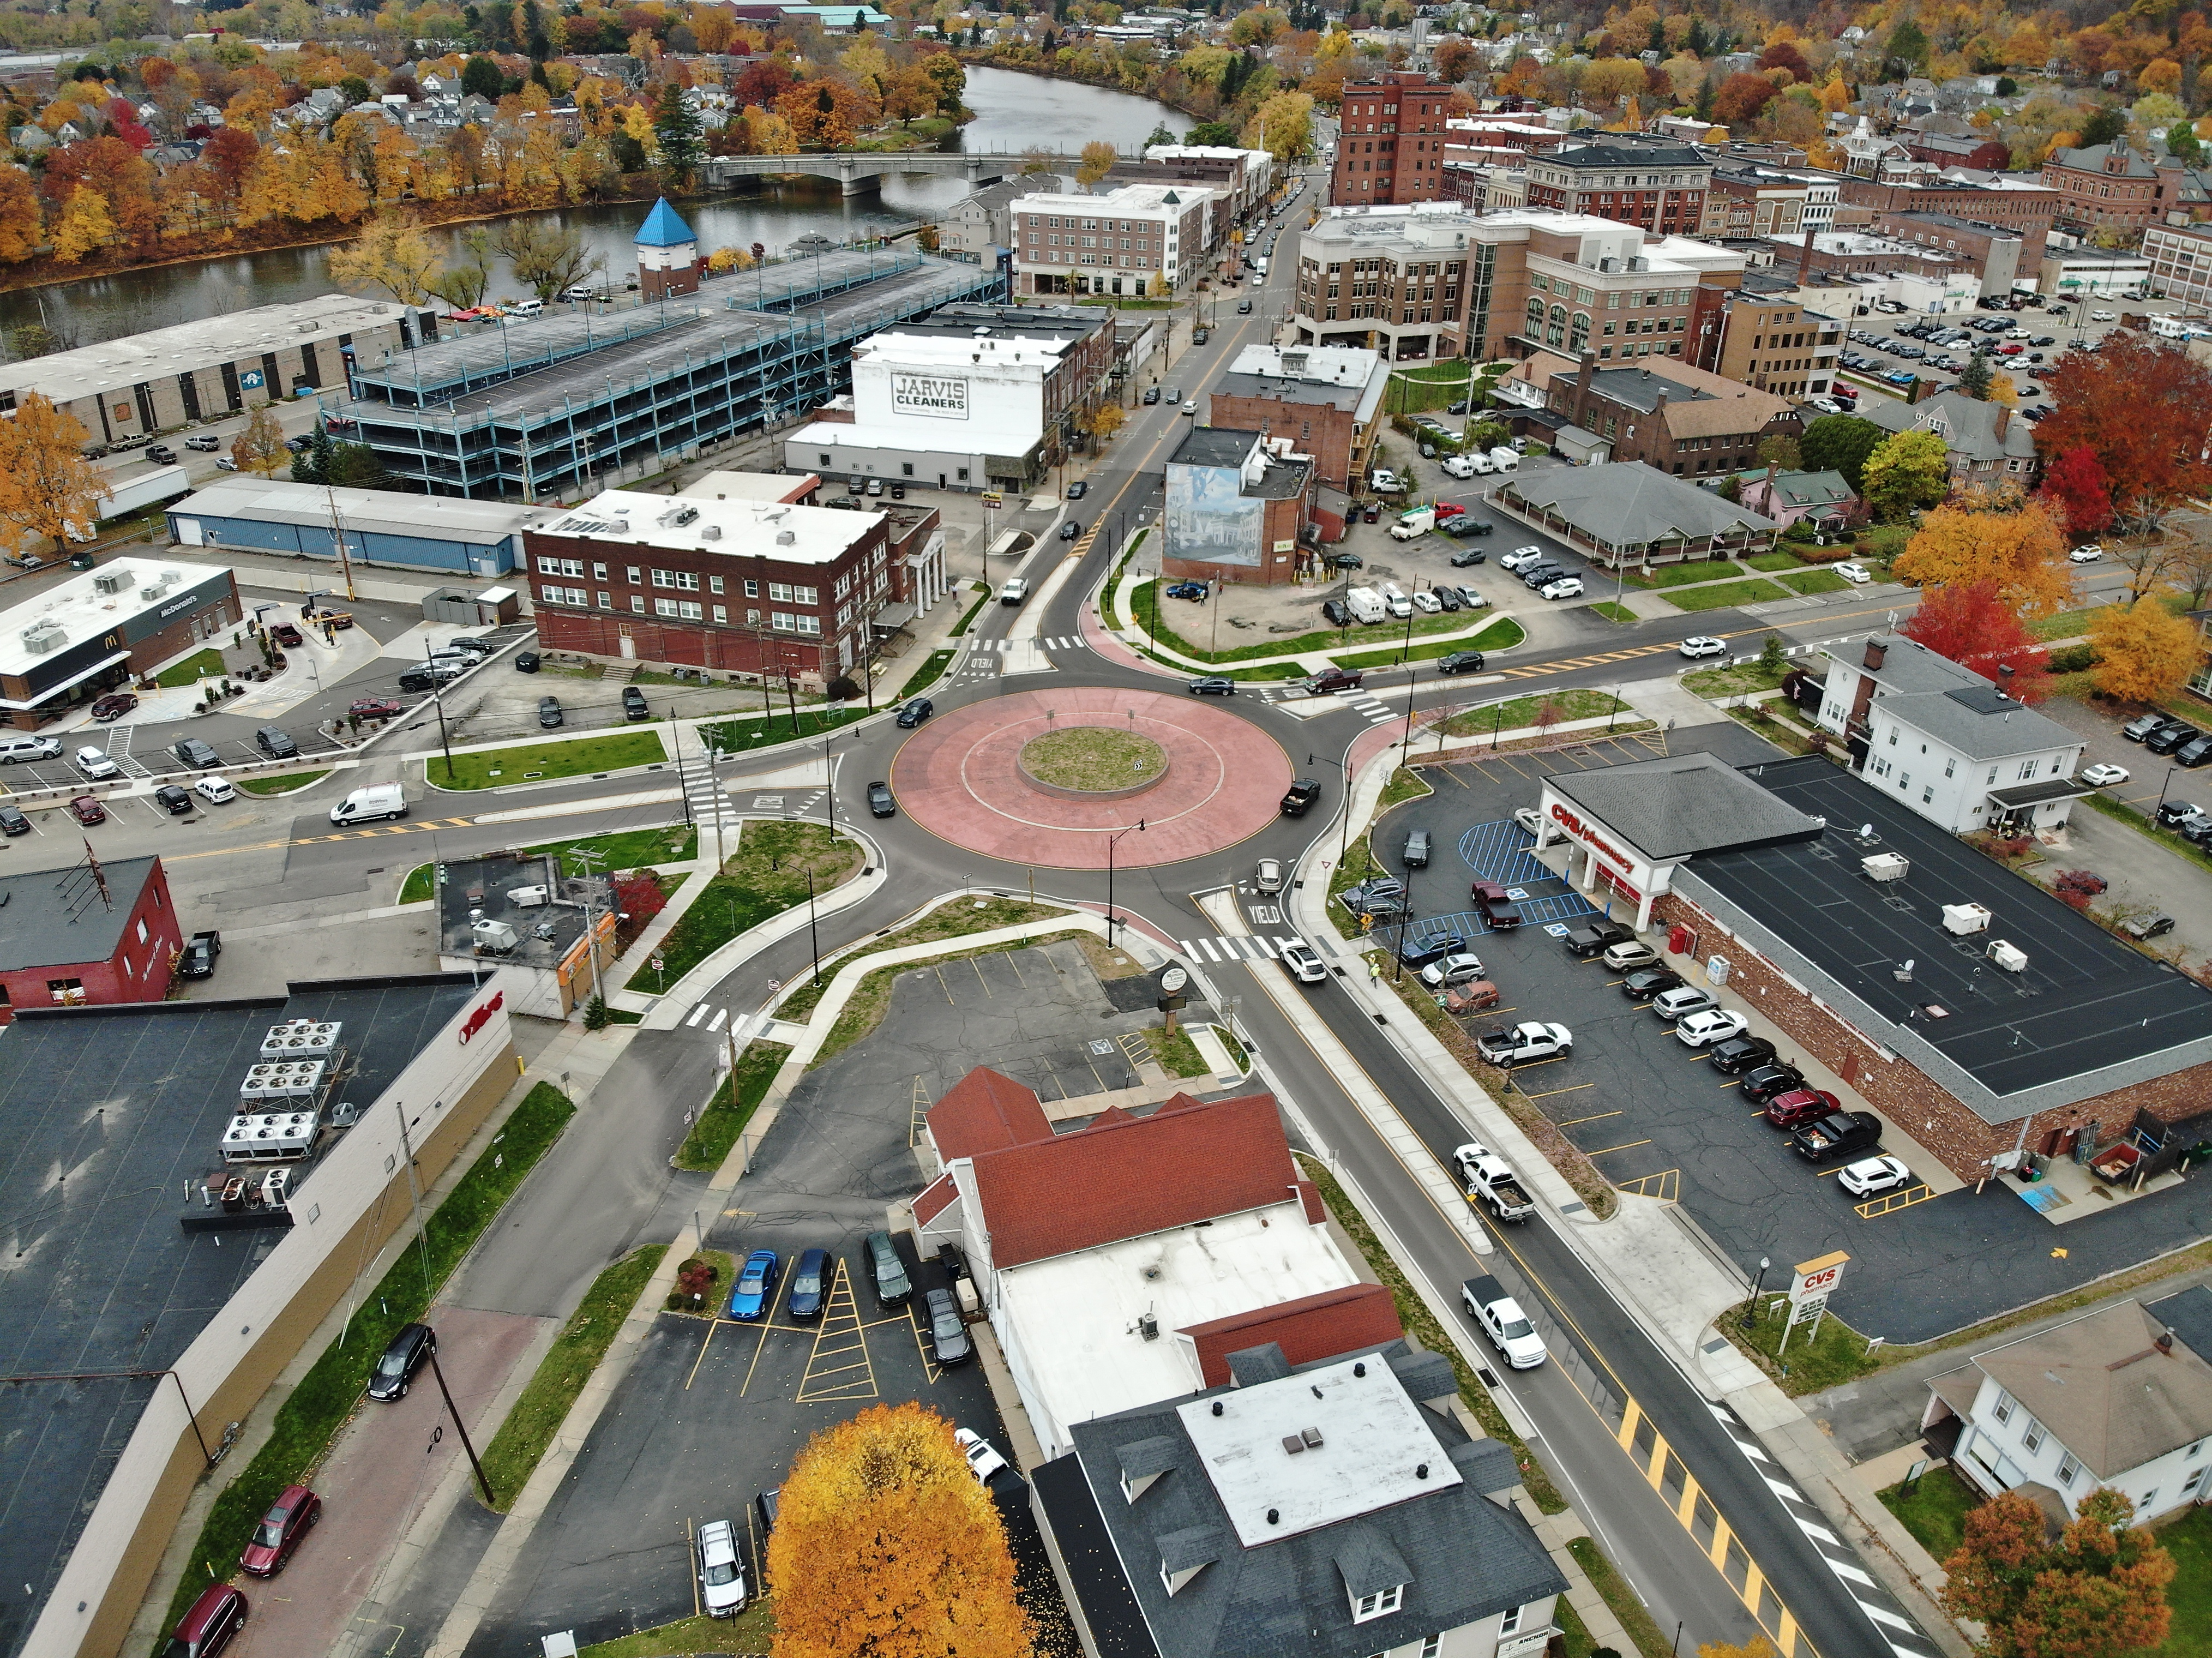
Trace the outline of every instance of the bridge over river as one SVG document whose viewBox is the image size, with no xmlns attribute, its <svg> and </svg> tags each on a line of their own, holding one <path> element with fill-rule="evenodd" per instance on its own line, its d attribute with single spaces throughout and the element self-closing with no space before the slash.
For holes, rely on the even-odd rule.
<svg viewBox="0 0 2212 1658">
<path fill-rule="evenodd" d="M 963 179 L 971 188 L 1020 173 L 1033 160 L 1042 156 L 1056 163 L 1054 171 L 1073 173 L 1077 157 L 1042 151 L 1015 154 L 908 151 L 902 152 L 827 152 L 711 157 L 702 164 L 702 171 L 714 185 L 726 186 L 739 178 L 805 174 L 837 180 L 848 197 L 878 190 L 886 174 L 919 174 Z"/>
</svg>

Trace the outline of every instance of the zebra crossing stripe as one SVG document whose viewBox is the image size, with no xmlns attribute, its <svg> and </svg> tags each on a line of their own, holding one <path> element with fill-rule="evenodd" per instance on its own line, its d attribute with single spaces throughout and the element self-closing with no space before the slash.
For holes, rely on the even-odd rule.
<svg viewBox="0 0 2212 1658">
<path fill-rule="evenodd" d="M 696 1027 L 708 1010 L 708 1005 L 702 1002 L 696 1006 L 690 1016 L 685 1022 L 686 1028 Z"/>
<path fill-rule="evenodd" d="M 1266 938 L 1256 935 L 1252 935 L 1249 942 L 1258 949 L 1266 958 L 1271 960 L 1277 959 L 1278 953 L 1275 947 Z"/>
</svg>

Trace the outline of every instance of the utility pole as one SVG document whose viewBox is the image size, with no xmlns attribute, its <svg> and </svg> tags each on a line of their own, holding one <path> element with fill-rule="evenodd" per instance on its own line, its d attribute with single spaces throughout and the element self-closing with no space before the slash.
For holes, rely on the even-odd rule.
<svg viewBox="0 0 2212 1658">
<path fill-rule="evenodd" d="M 479 1460 L 453 1400 L 438 1360 L 434 1343 L 429 1354 L 432 1368 L 447 1408 L 470 1461 L 484 1501 L 488 1507 L 495 1505 L 495 1498 Z"/>
<path fill-rule="evenodd" d="M 591 903 L 586 900 L 586 928 L 591 944 L 591 956 L 593 971 L 593 993 L 605 999 L 599 937 Z M 605 865 L 608 860 L 608 853 L 597 848 L 586 847 L 572 849 L 568 855 L 579 865 L 585 878 L 589 879 L 594 872 L 593 864 Z M 605 894 L 611 908 L 611 889 Z"/>
<path fill-rule="evenodd" d="M 357 597 L 354 588 L 345 538 L 335 497 L 334 488 L 325 478 L 326 501 L 343 580 L 349 602 L 357 602 Z"/>
</svg>

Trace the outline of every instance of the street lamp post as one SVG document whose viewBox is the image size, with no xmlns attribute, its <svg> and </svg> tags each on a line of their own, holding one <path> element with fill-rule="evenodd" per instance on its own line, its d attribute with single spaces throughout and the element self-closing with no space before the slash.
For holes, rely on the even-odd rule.
<svg viewBox="0 0 2212 1658">
<path fill-rule="evenodd" d="M 1144 832 L 1146 822 L 1141 817 L 1138 823 L 1110 835 L 1109 841 L 1108 947 L 1114 948 L 1115 926 L 1119 924 L 1115 902 L 1115 850 L 1119 840 L 1130 832 Z"/>
<path fill-rule="evenodd" d="M 1762 1256 L 1759 1262 L 1759 1271 L 1753 1294 L 1741 1322 L 1742 1327 L 1747 1330 L 1753 1328 L 1757 1321 L 1759 1301 L 1763 1292 L 1764 1275 L 1771 1265 L 1769 1257 Z"/>
</svg>

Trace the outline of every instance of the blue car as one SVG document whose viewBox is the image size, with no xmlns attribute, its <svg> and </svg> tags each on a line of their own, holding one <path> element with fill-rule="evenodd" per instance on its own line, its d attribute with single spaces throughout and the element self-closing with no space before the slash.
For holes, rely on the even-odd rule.
<svg viewBox="0 0 2212 1658">
<path fill-rule="evenodd" d="M 828 1251 L 819 1248 L 810 1248 L 801 1253 L 795 1263 L 786 1303 L 787 1314 L 793 1318 L 813 1319 L 821 1315 L 834 1270 L 834 1260 Z"/>
<path fill-rule="evenodd" d="M 780 1257 L 772 1250 L 762 1249 L 752 1252 L 747 1258 L 732 1294 L 727 1313 L 729 1318 L 741 1321 L 757 1321 L 765 1317 L 775 1299 L 775 1288 L 781 1275 Z"/>
</svg>

